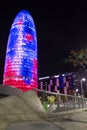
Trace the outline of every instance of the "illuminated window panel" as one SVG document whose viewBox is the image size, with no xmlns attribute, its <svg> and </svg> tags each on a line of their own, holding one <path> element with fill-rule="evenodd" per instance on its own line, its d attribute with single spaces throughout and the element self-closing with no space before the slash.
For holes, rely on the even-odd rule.
<svg viewBox="0 0 87 130">
<path fill-rule="evenodd" d="M 3 85 L 9 85 L 16 88 L 21 89 L 23 92 L 29 90 L 36 88 L 37 88 L 38 84 L 37 83 L 38 79 L 37 70 L 37 41 L 35 25 L 33 19 L 31 15 L 28 11 L 24 10 L 23 10 L 21 11 L 20 11 L 14 20 L 10 30 L 10 32 L 8 40 L 6 54 L 4 70 L 3 81 Z"/>
</svg>

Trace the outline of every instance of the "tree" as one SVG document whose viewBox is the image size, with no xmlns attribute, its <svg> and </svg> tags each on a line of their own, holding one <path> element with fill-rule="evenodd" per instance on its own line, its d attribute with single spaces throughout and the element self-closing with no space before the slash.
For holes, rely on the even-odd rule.
<svg viewBox="0 0 87 130">
<path fill-rule="evenodd" d="M 87 62 L 87 49 L 82 49 L 80 50 L 76 51 L 78 50 L 74 51 L 76 50 L 71 50 L 70 53 L 69 57 L 65 59 L 66 63 L 72 62 L 70 63 L 72 63 L 74 67 L 80 66 L 80 70 L 81 68 L 85 70 L 86 70 Z"/>
</svg>

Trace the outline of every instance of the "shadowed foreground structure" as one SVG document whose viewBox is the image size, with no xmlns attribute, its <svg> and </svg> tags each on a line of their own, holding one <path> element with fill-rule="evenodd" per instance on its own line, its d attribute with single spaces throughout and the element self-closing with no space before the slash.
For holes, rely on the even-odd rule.
<svg viewBox="0 0 87 130">
<path fill-rule="evenodd" d="M 5 130 L 10 123 L 20 121 L 29 120 L 33 121 L 36 120 L 40 120 L 41 118 L 45 118 L 46 116 L 45 111 L 35 91 L 31 90 L 20 94 L 19 94 L 12 96 L 11 96 L 4 98 L 0 99 L 0 130 Z"/>
<path fill-rule="evenodd" d="M 0 85 L 0 98 L 7 97 L 7 96 L 16 95 L 20 93 L 22 93 L 22 91 L 20 89 L 14 88 L 8 85 Z"/>
<path fill-rule="evenodd" d="M 74 130 L 87 130 L 87 108 L 85 108 L 67 111 L 56 113 L 47 113 L 44 109 L 35 91 L 31 90 L 29 91 L 12 96 L 11 96 L 4 98 L 0 99 L 0 130 L 36 130 L 49 130 L 47 129 L 54 130 Z"/>
</svg>

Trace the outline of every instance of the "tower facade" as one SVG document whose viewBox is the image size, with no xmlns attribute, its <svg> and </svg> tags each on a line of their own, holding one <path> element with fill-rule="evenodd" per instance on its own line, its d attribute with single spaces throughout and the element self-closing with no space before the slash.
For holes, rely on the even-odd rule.
<svg viewBox="0 0 87 130">
<path fill-rule="evenodd" d="M 37 64 L 37 43 L 36 30 L 35 25 L 33 19 L 31 15 L 28 11 L 24 10 L 23 10 L 19 12 L 14 20 L 10 30 L 10 32 L 7 44 L 6 54 L 4 70 L 3 81 L 3 85 L 10 85 L 10 86 L 18 88 L 22 90 L 23 92 L 29 90 L 36 88 L 37 88 L 38 82 L 37 83 L 38 79 Z"/>
</svg>

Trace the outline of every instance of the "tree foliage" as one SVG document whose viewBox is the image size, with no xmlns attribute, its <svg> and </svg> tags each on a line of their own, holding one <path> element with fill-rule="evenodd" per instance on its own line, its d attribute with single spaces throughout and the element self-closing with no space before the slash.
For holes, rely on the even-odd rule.
<svg viewBox="0 0 87 130">
<path fill-rule="evenodd" d="M 65 63 L 71 62 L 72 63 L 74 67 L 80 66 L 81 68 L 86 69 L 87 63 L 87 49 L 82 49 L 80 50 L 76 51 L 78 50 L 74 51 L 76 50 L 71 50 L 70 53 L 69 57 L 65 60 L 67 62 Z"/>
</svg>

